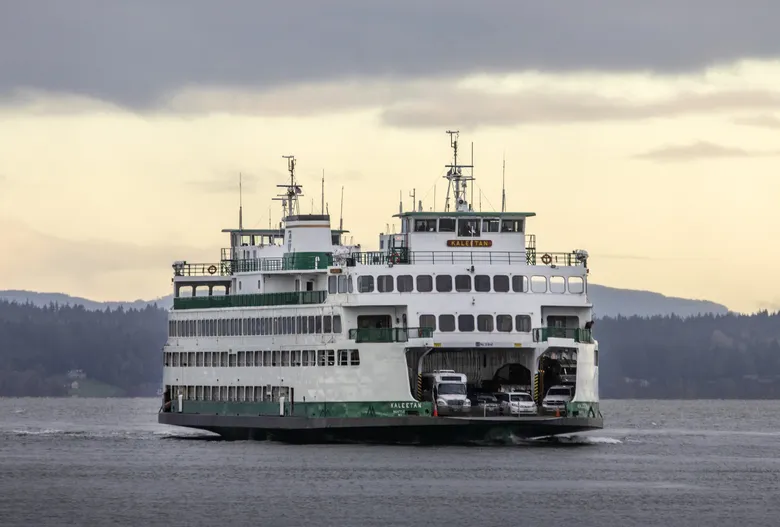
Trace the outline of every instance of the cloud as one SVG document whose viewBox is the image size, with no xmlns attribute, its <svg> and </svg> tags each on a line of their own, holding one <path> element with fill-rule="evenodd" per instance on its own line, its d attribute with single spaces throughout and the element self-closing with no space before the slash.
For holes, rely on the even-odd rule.
<svg viewBox="0 0 780 527">
<path fill-rule="evenodd" d="M 780 3 L 772 0 L 690 0 L 684 3 L 665 0 L 638 5 L 620 0 L 597 0 L 582 3 L 518 2 L 514 0 L 496 0 L 487 4 L 464 0 L 398 1 L 379 4 L 353 0 L 282 2 L 271 3 L 248 0 L 234 0 L 229 7 L 207 0 L 108 2 L 101 0 L 43 0 L 36 2 L 12 2 L 5 7 L 0 22 L 0 93 L 8 95 L 21 88 L 75 94 L 136 109 L 163 104 L 182 88 L 205 85 L 266 89 L 290 84 L 363 78 L 405 79 L 523 71 L 623 71 L 688 72 L 747 58 L 772 59 L 780 58 L 780 44 L 774 23 L 780 16 Z"/>
<path fill-rule="evenodd" d="M 776 151 L 752 151 L 739 148 L 724 146 L 708 142 L 700 141 L 689 145 L 667 146 L 636 155 L 636 158 L 658 161 L 666 161 L 670 162 L 679 161 L 689 161 L 702 159 L 760 157 L 776 156 L 780 155 L 780 150 Z"/>
<path fill-rule="evenodd" d="M 249 193 L 253 192 L 257 189 L 258 177 L 244 170 L 217 171 L 211 178 L 185 181 L 185 184 L 199 193 L 203 192 L 208 193 L 226 193 L 239 195 L 239 181 L 244 193 Z"/>
<path fill-rule="evenodd" d="M 772 129 L 776 129 L 780 128 L 780 118 L 773 115 L 755 115 L 757 116 L 742 117 L 733 119 L 733 123 L 741 125 Z"/>
<path fill-rule="evenodd" d="M 7 249 L 9 254 L 24 255 L 24 258 L 6 258 L 0 265 L 0 271 L 4 276 L 31 277 L 88 287 L 107 275 L 129 271 L 158 274 L 161 269 L 169 268 L 174 260 L 184 259 L 193 262 L 211 262 L 219 259 L 219 255 L 212 249 L 197 248 L 173 244 L 145 245 L 124 241 L 120 238 L 97 240 L 73 240 L 38 231 L 19 221 L 0 218 L 0 244 Z"/>
</svg>

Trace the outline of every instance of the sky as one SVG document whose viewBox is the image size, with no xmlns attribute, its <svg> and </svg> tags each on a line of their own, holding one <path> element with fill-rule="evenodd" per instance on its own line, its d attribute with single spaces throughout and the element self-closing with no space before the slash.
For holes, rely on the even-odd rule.
<svg viewBox="0 0 780 527">
<path fill-rule="evenodd" d="M 448 0 L 377 2 L 346 0 L 270 3 L 251 1 L 41 0 L 0 6 L 0 283 L 0 288 L 60 292 L 101 300 L 150 299 L 170 293 L 173 260 L 215 262 L 228 240 L 220 229 L 237 226 L 239 172 L 244 180 L 244 226 L 264 227 L 281 219 L 276 185 L 285 182 L 286 154 L 297 157 L 302 212 L 320 211 L 320 178 L 325 174 L 325 196 L 335 227 L 344 186 L 344 224 L 357 244 L 376 249 L 380 232 L 390 230 L 401 199 L 408 210 L 413 190 L 426 208 L 443 206 L 445 165 L 452 159 L 446 129 L 460 130 L 461 149 L 468 161 L 473 142 L 476 209 L 500 210 L 502 159 L 506 160 L 507 209 L 538 213 L 527 223 L 540 251 L 588 250 L 593 283 L 721 302 L 733 310 L 780 309 L 780 291 L 769 278 L 780 270 L 780 109 L 780 2 L 705 0 L 638 2 L 595 0 L 586 3 Z"/>
</svg>

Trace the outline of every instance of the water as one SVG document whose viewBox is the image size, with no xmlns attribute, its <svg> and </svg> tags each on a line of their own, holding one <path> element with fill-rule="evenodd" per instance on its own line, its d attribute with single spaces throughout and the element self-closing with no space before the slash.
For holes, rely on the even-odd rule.
<svg viewBox="0 0 780 527">
<path fill-rule="evenodd" d="M 608 428 L 549 444 L 521 444 L 509 447 L 294 446 L 265 442 L 223 442 L 206 433 L 155 424 L 158 399 L 0 399 L 0 525 L 122 525 L 246 525 L 285 526 L 550 525 L 560 521 L 579 526 L 735 526 L 776 526 L 780 518 L 780 405 L 773 401 L 606 401 L 602 408 Z"/>
</svg>

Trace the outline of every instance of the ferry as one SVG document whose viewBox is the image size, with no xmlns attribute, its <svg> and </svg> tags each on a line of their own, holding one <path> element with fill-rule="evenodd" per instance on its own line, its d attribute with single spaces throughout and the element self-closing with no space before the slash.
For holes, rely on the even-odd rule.
<svg viewBox="0 0 780 527">
<path fill-rule="evenodd" d="M 448 188 L 443 210 L 425 209 L 421 201 L 393 216 L 400 222 L 399 232 L 379 233 L 378 250 L 368 251 L 350 243 L 341 218 L 335 229 L 327 212 L 303 214 L 298 204 L 304 190 L 295 177 L 296 158 L 286 155 L 290 181 L 280 184 L 283 215 L 278 228 L 244 229 L 239 207 L 239 229 L 224 229 L 231 242 L 214 263 L 173 263 L 173 305 L 169 313 L 167 341 L 163 349 L 163 405 L 158 415 L 158 423 L 210 431 L 230 440 L 269 440 L 298 443 L 493 444 L 602 429 L 598 389 L 598 343 L 593 336 L 592 304 L 588 300 L 588 255 L 587 251 L 549 252 L 538 250 L 536 236 L 527 232 L 533 212 L 507 212 L 503 195 L 501 212 L 477 212 L 467 199 L 469 186 L 473 197 L 473 164 L 458 163 L 458 131 L 448 131 L 454 160 L 445 166 Z"/>
</svg>

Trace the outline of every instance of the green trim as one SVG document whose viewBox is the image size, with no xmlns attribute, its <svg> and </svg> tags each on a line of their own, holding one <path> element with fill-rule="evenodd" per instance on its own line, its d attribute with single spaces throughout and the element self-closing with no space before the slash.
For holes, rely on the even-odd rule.
<svg viewBox="0 0 780 527">
<path fill-rule="evenodd" d="M 297 252 L 293 253 L 288 253 L 283 256 L 283 270 L 310 270 L 314 269 L 327 270 L 328 267 L 333 265 L 333 260 L 332 253 L 326 252 Z"/>
<path fill-rule="evenodd" d="M 393 217 L 422 217 L 426 218 L 469 217 L 492 218 L 511 219 L 524 218 L 536 216 L 535 212 L 504 212 L 502 213 L 494 212 L 411 212 L 405 212 L 393 215 Z"/>
<path fill-rule="evenodd" d="M 599 402 L 568 402 L 566 405 L 566 417 L 584 417 L 597 418 L 602 417 L 599 407 Z"/>
<path fill-rule="evenodd" d="M 405 417 L 409 415 L 432 416 L 433 404 L 429 402 L 407 401 L 378 401 L 376 402 L 335 402 L 325 403 L 305 402 L 285 403 L 285 415 L 292 415 L 302 417 Z M 192 401 L 184 400 L 182 404 L 182 413 L 215 415 L 258 416 L 280 416 L 280 402 L 228 402 L 206 401 Z M 174 399 L 172 407 L 173 413 L 177 413 L 178 403 Z"/>
<path fill-rule="evenodd" d="M 544 342 L 551 338 L 573 339 L 575 342 L 582 343 L 594 343 L 591 329 L 577 328 L 543 327 L 545 328 L 537 328 L 533 329 L 533 338 L 534 342 Z"/>
<path fill-rule="evenodd" d="M 286 305 L 301 305 L 320 304 L 324 303 L 327 297 L 327 291 L 301 291 L 297 292 L 289 292 L 254 294 L 184 297 L 174 298 L 173 306 L 175 310 L 224 308 L 235 307 L 256 307 Z"/>
</svg>

